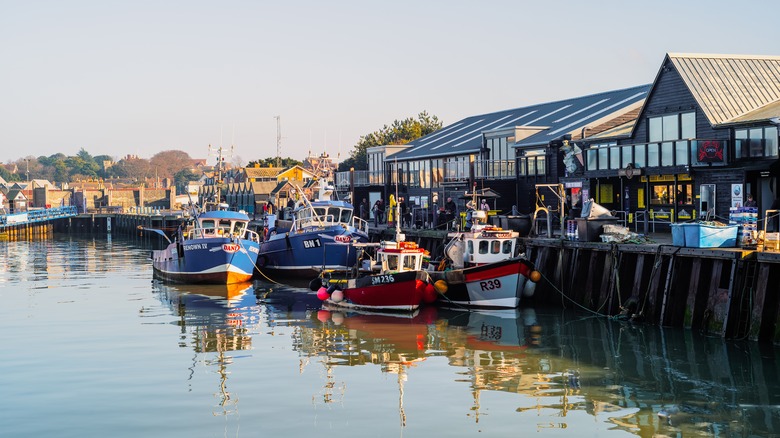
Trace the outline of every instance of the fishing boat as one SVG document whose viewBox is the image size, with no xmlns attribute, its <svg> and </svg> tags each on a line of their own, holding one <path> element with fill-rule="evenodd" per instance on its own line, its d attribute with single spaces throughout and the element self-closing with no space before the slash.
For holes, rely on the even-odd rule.
<svg viewBox="0 0 780 438">
<path fill-rule="evenodd" d="M 187 217 L 187 221 L 179 226 L 173 242 L 163 230 L 146 228 L 146 230 L 160 234 L 168 243 L 165 249 L 151 251 L 154 277 L 167 282 L 193 284 L 228 284 L 248 282 L 253 277 L 259 251 L 260 235 L 249 228 L 250 217 L 243 211 L 229 211 L 227 204 L 220 202 L 220 189 L 216 193 L 216 198 L 202 203 L 201 208 L 196 208 L 195 203 L 190 200 L 191 209 Z M 219 147 L 216 170 L 217 181 L 222 181 L 222 148 Z"/>
<path fill-rule="evenodd" d="M 199 284 L 228 284 L 248 282 L 252 279 L 259 251 L 260 239 L 257 233 L 247 228 L 250 220 L 246 213 L 221 209 L 197 213 L 186 228 L 179 227 L 175 240 L 171 241 L 163 231 L 147 229 L 158 232 L 169 242 L 165 249 L 152 251 L 152 260 L 154 276 L 161 280 L 176 283 Z"/>
<path fill-rule="evenodd" d="M 349 202 L 329 199 L 333 189 L 321 181 L 318 200 L 308 201 L 302 190 L 298 189 L 300 199 L 292 212 L 292 219 L 287 221 L 279 220 L 273 215 L 266 219 L 257 265 L 260 272 L 267 276 L 277 275 L 285 277 L 312 278 L 316 277 L 324 270 L 345 271 L 356 265 L 357 254 L 353 244 L 368 242 L 368 223 L 355 215 L 353 206 Z"/>
<path fill-rule="evenodd" d="M 361 254 L 368 254 L 367 249 L 375 247 L 374 258 L 366 258 L 357 277 L 341 279 L 332 277 L 323 279 L 321 287 L 317 291 L 317 296 L 328 305 L 351 309 L 364 309 L 380 311 L 413 311 L 419 308 L 422 303 L 435 301 L 436 295 L 433 285 L 428 282 L 428 273 L 421 268 L 428 253 L 415 243 L 404 241 L 404 236 L 397 227 L 396 241 L 384 241 L 377 244 L 354 244 Z"/>
<path fill-rule="evenodd" d="M 536 283 L 541 277 L 539 272 L 535 271 L 531 262 L 517 254 L 518 232 L 486 224 L 486 211 L 477 210 L 472 212 L 473 224 L 469 230 L 452 232 L 447 235 L 450 239 L 445 248 L 445 259 L 439 264 L 438 269 L 429 273 L 439 295 L 438 303 L 444 305 L 468 306 L 490 308 L 514 308 L 519 307 L 522 296 L 529 297 L 533 295 Z"/>
</svg>

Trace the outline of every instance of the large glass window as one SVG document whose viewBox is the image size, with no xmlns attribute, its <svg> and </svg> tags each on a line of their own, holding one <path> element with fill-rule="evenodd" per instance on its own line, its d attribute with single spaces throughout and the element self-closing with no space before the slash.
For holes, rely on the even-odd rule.
<svg viewBox="0 0 780 438">
<path fill-rule="evenodd" d="M 653 145 L 649 145 L 648 154 L 648 166 L 664 166 L 685 165 L 690 163 L 687 140 L 695 138 L 696 134 L 696 123 L 695 112 L 684 112 L 686 113 L 673 114 L 648 118 L 648 141 L 652 143 L 660 143 L 660 147 Z"/>
<path fill-rule="evenodd" d="M 673 198 L 674 192 L 672 183 L 668 183 L 666 184 L 656 184 L 651 187 L 650 205 L 665 205 L 673 203 Z"/>
<path fill-rule="evenodd" d="M 518 159 L 519 165 L 518 174 L 523 175 L 533 176 L 536 175 L 545 175 L 547 170 L 546 165 L 546 158 L 545 149 L 530 149 L 523 151 L 523 155 Z"/>
<path fill-rule="evenodd" d="M 688 183 L 679 183 L 675 186 L 674 182 L 666 182 L 651 185 L 650 200 L 650 205 L 692 205 L 694 197 L 692 184 Z"/>
<path fill-rule="evenodd" d="M 435 159 L 431 161 L 432 169 L 431 167 L 432 181 L 432 187 L 440 187 L 443 180 L 443 159 Z"/>
<path fill-rule="evenodd" d="M 734 131 L 735 143 L 735 156 L 739 158 L 760 157 L 778 157 L 778 130 L 777 126 L 768 126 L 766 127 L 758 127 L 747 129 L 737 129 Z"/>
</svg>

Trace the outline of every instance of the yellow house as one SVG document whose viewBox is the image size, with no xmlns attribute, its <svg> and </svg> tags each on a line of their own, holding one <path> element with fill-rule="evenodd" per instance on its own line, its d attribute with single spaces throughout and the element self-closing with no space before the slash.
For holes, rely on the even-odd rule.
<svg viewBox="0 0 780 438">
<path fill-rule="evenodd" d="M 292 167 L 283 171 L 277 175 L 277 182 L 281 183 L 286 180 L 293 184 L 298 185 L 302 185 L 311 180 L 317 177 L 315 174 L 305 169 L 299 165 L 296 165 Z"/>
</svg>

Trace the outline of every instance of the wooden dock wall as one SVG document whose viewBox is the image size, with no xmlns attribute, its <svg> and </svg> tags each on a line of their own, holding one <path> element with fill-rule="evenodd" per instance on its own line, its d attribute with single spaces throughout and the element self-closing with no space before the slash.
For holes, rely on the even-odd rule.
<svg viewBox="0 0 780 438">
<path fill-rule="evenodd" d="M 523 239 L 527 256 L 543 275 L 533 300 L 539 303 L 583 308 L 599 314 L 643 321 L 664 326 L 678 326 L 728 338 L 742 338 L 780 342 L 780 301 L 777 296 L 780 289 L 780 253 L 719 249 L 684 248 L 670 245 L 573 242 L 554 239 Z"/>
<path fill-rule="evenodd" d="M 7 225 L 0 229 L 0 240 L 9 240 L 13 241 L 22 240 L 34 240 L 51 238 L 54 231 L 54 226 L 52 222 L 40 222 L 36 223 L 28 223 L 11 225 Z"/>
</svg>

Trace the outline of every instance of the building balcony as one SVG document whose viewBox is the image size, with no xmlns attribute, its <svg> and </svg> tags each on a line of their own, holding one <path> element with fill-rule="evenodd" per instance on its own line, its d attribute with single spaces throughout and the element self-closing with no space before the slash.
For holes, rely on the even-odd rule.
<svg viewBox="0 0 780 438">
<path fill-rule="evenodd" d="M 692 167 L 711 167 L 724 166 L 729 163 L 729 142 L 725 140 L 690 139 L 666 142 L 643 143 L 589 148 L 584 151 L 585 163 L 585 171 L 590 172 L 626 169 L 630 165 L 635 168 L 655 168 L 687 166 Z"/>
<path fill-rule="evenodd" d="M 516 179 L 515 164 L 515 160 L 479 160 L 475 162 L 474 171 L 476 179 L 490 179 L 494 180 L 499 179 Z"/>
<path fill-rule="evenodd" d="M 470 175 L 470 163 L 466 161 L 453 161 L 444 163 L 443 183 L 464 181 L 468 180 Z"/>
<path fill-rule="evenodd" d="M 336 172 L 335 179 L 335 183 L 338 188 L 350 187 L 350 178 L 354 176 L 354 186 L 359 187 L 383 185 L 385 180 L 384 173 L 380 171 L 357 170 L 350 172 L 351 171 Z"/>
</svg>

